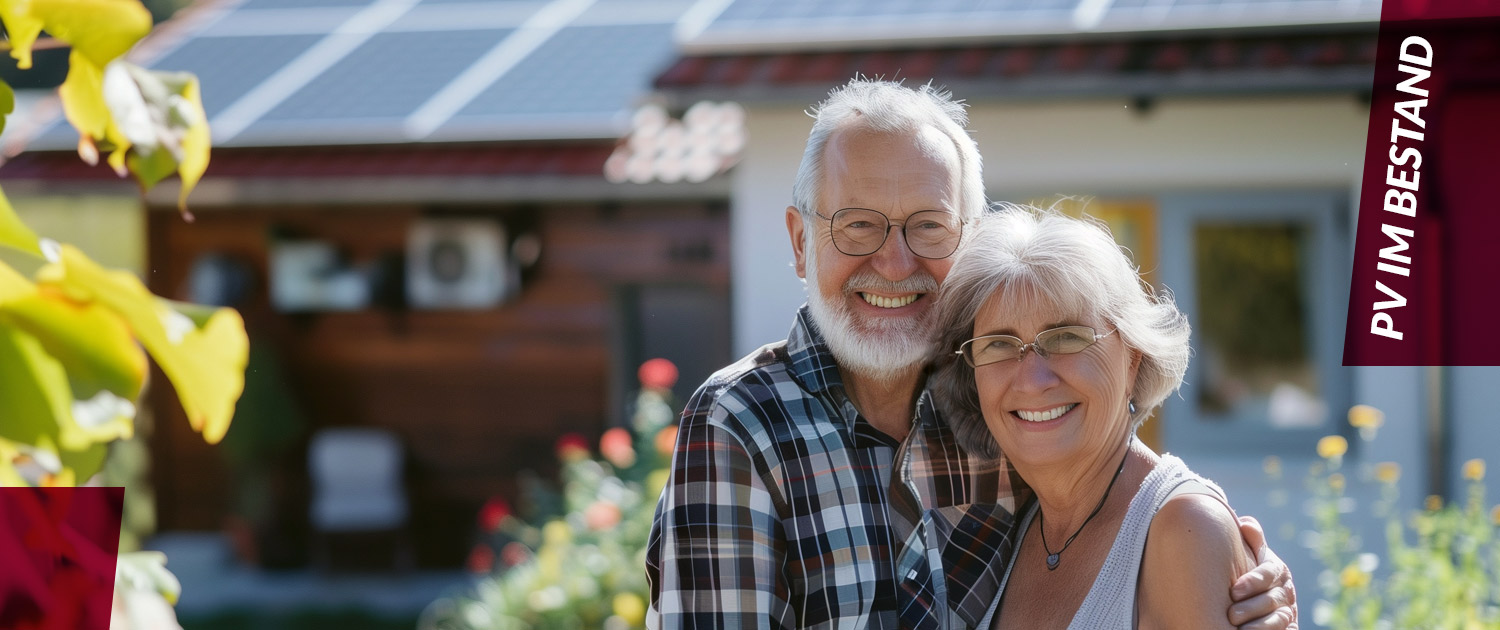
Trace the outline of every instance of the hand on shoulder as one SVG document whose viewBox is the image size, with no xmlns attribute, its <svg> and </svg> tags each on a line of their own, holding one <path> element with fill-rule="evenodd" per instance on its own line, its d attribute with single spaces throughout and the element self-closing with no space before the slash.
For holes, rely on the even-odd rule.
<svg viewBox="0 0 1500 630">
<path fill-rule="evenodd" d="M 1230 590 L 1234 580 L 1254 566 L 1252 553 L 1243 541 L 1236 518 L 1228 508 L 1215 497 L 1202 494 L 1183 494 L 1170 499 L 1155 516 L 1150 527 L 1138 585 L 1141 628 L 1232 628 L 1225 612 L 1232 603 Z"/>
</svg>

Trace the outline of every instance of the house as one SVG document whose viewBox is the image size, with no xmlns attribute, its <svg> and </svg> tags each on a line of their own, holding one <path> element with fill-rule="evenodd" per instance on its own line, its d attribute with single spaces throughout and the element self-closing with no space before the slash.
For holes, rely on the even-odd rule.
<svg viewBox="0 0 1500 630">
<path fill-rule="evenodd" d="M 1152 283 L 1170 288 L 1194 325 L 1194 358 L 1183 389 L 1142 431 L 1142 437 L 1223 484 L 1242 513 L 1257 515 L 1314 600 L 1318 568 L 1298 532 L 1310 526 L 1303 515 L 1301 478 L 1316 457 L 1314 445 L 1322 435 L 1345 434 L 1353 445 L 1344 465 L 1350 479 L 1369 479 L 1375 462 L 1395 461 L 1406 471 L 1399 482 L 1403 505 L 1415 508 L 1428 493 L 1458 495 L 1460 462 L 1493 455 L 1500 433 L 1485 411 L 1497 403 L 1496 368 L 1349 368 L 1341 365 L 1352 251 L 1380 8 L 1377 0 L 1266 2 L 1095 1 L 854 3 L 830 0 L 728 0 L 702 4 L 678 25 L 678 57 L 654 82 L 668 104 L 731 100 L 744 106 L 747 145 L 730 178 L 731 281 L 735 354 L 784 336 L 791 312 L 805 299 L 790 268 L 773 262 L 792 259 L 782 218 L 808 129 L 807 107 L 856 74 L 944 86 L 969 104 L 970 125 L 985 160 L 985 185 L 991 200 L 1062 202 L 1106 220 Z M 1372 440 L 1359 439 L 1344 418 L 1351 405 L 1363 403 L 1385 411 L 1385 424 Z M 1385 537 L 1367 508 L 1375 493 L 1351 484 L 1351 494 L 1365 509 L 1350 517 L 1376 547 Z M 1262 470 L 1269 456 L 1278 457 L 1288 478 L 1273 483 Z"/>
<path fill-rule="evenodd" d="M 160 530 L 238 530 L 247 519 L 256 533 L 248 555 L 269 566 L 301 564 L 306 559 L 308 479 L 305 448 L 312 434 L 330 427 L 374 427 L 391 431 L 401 443 L 418 564 L 457 567 L 473 541 L 477 508 L 493 494 L 516 500 L 521 470 L 554 471 L 553 442 L 566 431 L 593 437 L 626 418 L 640 362 L 660 355 L 676 362 L 683 376 L 681 396 L 729 358 L 727 179 L 720 175 L 734 157 L 708 146 L 658 174 L 649 155 L 612 180 L 604 167 L 637 125 L 682 134 L 687 127 L 644 105 L 651 79 L 673 59 L 671 31 L 691 0 L 562 0 L 551 2 L 447 2 L 440 0 L 246 0 L 204 3 L 185 11 L 133 51 L 137 64 L 197 74 L 215 142 L 209 171 L 190 199 L 192 222 L 178 215 L 170 183 L 145 197 L 146 281 L 154 292 L 173 299 L 234 304 L 245 315 L 253 349 L 246 393 L 225 443 L 211 448 L 189 429 L 168 386 L 151 388 L 151 464 Z M 134 201 L 135 187 L 79 162 L 73 130 L 56 122 L 33 133 L 25 151 L 0 168 L 0 179 L 18 205 L 79 201 L 82 195 Z M 717 138 L 735 139 L 734 107 L 706 103 L 697 118 L 711 118 Z M 637 133 L 636 149 L 655 141 L 651 133 Z"/>
</svg>

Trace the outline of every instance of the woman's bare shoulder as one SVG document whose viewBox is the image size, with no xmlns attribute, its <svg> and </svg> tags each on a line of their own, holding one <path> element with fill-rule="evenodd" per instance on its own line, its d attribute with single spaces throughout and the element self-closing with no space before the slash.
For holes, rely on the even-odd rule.
<svg viewBox="0 0 1500 630">
<path fill-rule="evenodd" d="M 1252 567 L 1251 555 L 1241 536 L 1235 516 L 1218 498 L 1204 494 L 1188 493 L 1172 497 L 1153 518 L 1142 563 L 1139 590 L 1143 628 L 1229 628 L 1227 611 L 1232 602 L 1230 590 L 1234 580 Z"/>
</svg>

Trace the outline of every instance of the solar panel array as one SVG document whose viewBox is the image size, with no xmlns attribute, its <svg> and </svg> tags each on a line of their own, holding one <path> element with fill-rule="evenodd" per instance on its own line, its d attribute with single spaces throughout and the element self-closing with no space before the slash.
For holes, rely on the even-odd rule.
<svg viewBox="0 0 1500 630">
<path fill-rule="evenodd" d="M 675 59 L 672 27 L 695 0 L 246 0 L 221 14 L 199 16 L 199 26 L 148 64 L 154 69 L 191 71 L 200 78 L 205 111 L 214 128 L 215 146 L 259 146 L 577 137 L 615 138 L 627 130 L 628 115 L 649 91 L 652 78 Z M 78 137 L 67 124 L 55 124 L 30 145 L 42 149 L 72 148 Z"/>
<path fill-rule="evenodd" d="M 720 10 L 701 17 L 682 33 L 683 43 L 691 52 L 766 50 L 796 46 L 817 46 L 862 44 L 887 44 L 904 40 L 932 40 L 945 38 L 1066 35 L 1084 32 L 1127 32 L 1163 30 L 1228 29 L 1350 22 L 1372 22 L 1379 19 L 1381 0 L 716 0 Z"/>
</svg>

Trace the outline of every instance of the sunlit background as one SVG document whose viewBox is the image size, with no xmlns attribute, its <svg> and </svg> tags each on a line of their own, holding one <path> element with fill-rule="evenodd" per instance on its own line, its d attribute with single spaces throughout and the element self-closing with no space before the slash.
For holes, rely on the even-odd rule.
<svg viewBox="0 0 1500 630">
<path fill-rule="evenodd" d="M 1341 359 L 1354 225 L 1380 5 L 1378 0 L 1027 0 L 875 2 L 844 0 L 253 0 L 147 3 L 164 23 L 131 54 L 143 66 L 197 73 L 215 141 L 209 171 L 189 202 L 195 221 L 178 215 L 173 181 L 141 198 L 133 184 L 77 160 L 77 137 L 52 97 L 67 56 L 43 50 L 30 80 L 2 140 L 10 157 L 0 179 L 18 212 L 42 235 L 77 244 L 101 262 L 136 272 L 163 297 L 237 307 L 252 339 L 246 389 L 225 442 L 211 447 L 191 431 L 159 373 L 143 404 L 137 443 L 119 447 L 131 488 L 126 526 L 167 555 L 184 588 L 177 610 L 184 628 L 389 627 L 436 627 L 505 627 L 513 606 L 541 628 L 637 626 L 638 584 L 605 562 L 633 561 L 656 494 L 661 404 L 677 408 L 709 373 L 763 344 L 784 338 L 802 297 L 782 219 L 810 122 L 804 110 L 855 74 L 946 86 L 967 103 L 991 199 L 1050 203 L 1105 219 L 1153 284 L 1170 289 L 1194 325 L 1192 364 L 1184 386 L 1141 436 L 1224 486 L 1239 513 L 1256 516 L 1295 573 L 1306 627 L 1319 600 L 1360 584 L 1342 565 L 1383 576 L 1359 550 L 1385 555 L 1386 518 L 1373 509 L 1417 510 L 1430 495 L 1465 500 L 1464 462 L 1496 454 L 1497 368 L 1342 368 Z M 1360 542 L 1325 558 L 1329 505 Z M 643 387 L 643 362 L 666 358 L 680 376 Z M 525 597 L 496 595 L 536 566 Z M 636 440 L 615 432 L 614 454 L 598 440 L 616 426 L 637 431 Z M 1320 438 L 1342 436 L 1344 451 L 1318 453 Z M 548 561 L 583 573 L 545 577 Z M 576 564 L 558 548 L 584 546 Z"/>
</svg>

